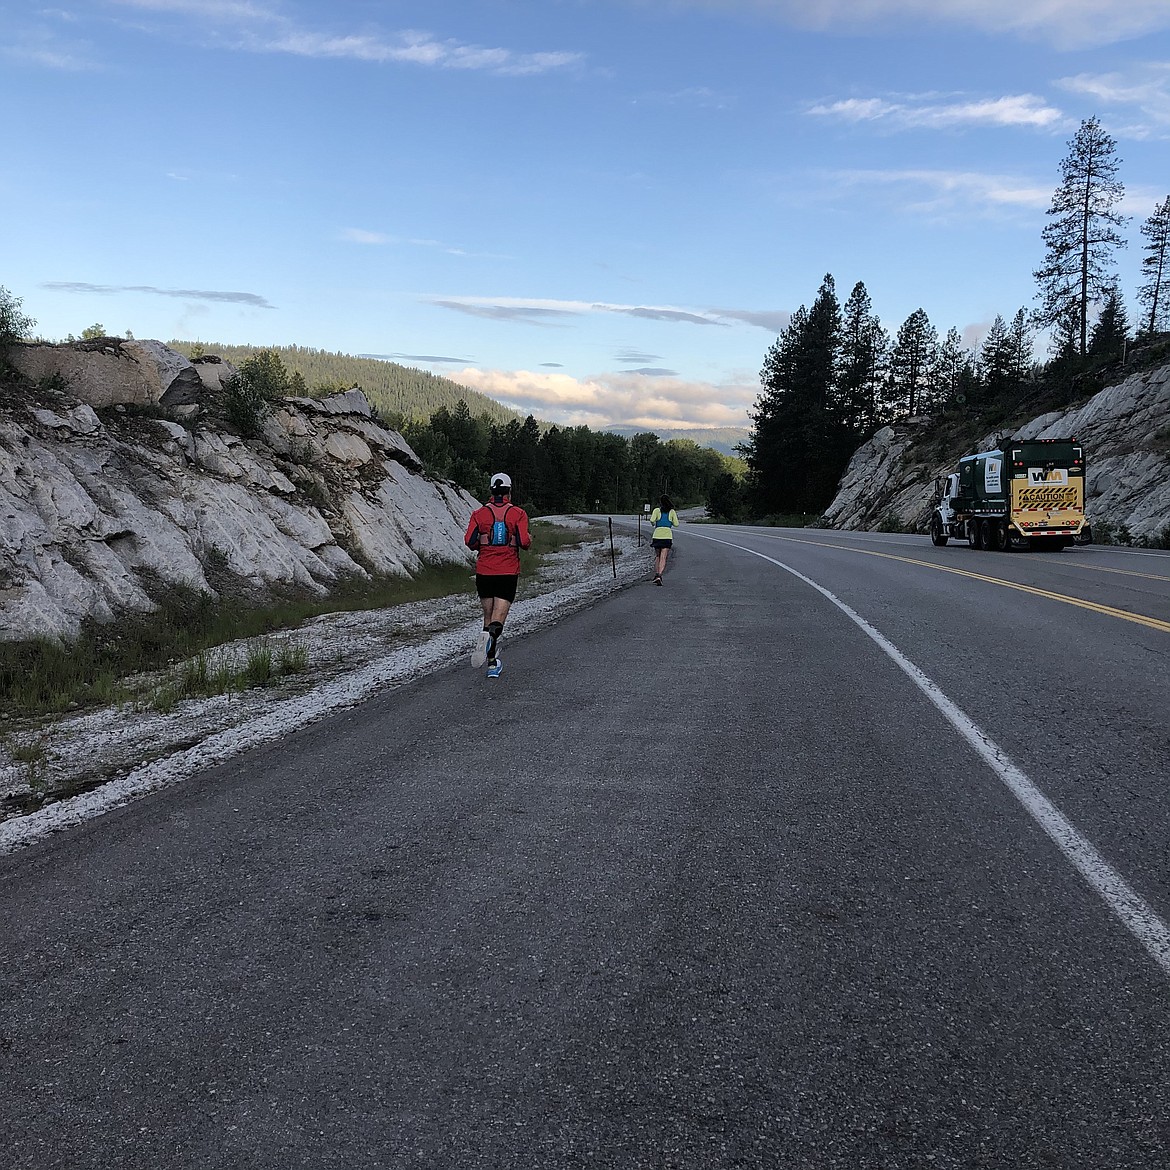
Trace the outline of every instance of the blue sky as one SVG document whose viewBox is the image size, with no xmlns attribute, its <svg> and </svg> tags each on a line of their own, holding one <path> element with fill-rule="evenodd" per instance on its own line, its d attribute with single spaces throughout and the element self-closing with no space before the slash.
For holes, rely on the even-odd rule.
<svg viewBox="0 0 1170 1170">
<path fill-rule="evenodd" d="M 1096 114 L 1118 142 L 1132 241 L 1118 268 L 1132 313 L 1141 252 L 1139 224 L 1170 191 L 1170 0 L 217 0 L 80 0 L 54 7 L 0 0 L 0 107 L 9 112 L 0 163 L 0 278 L 51 339 L 99 322 L 116 334 L 240 343 L 293 344 L 388 357 L 440 373 L 546 419 L 600 426 L 744 425 L 764 354 L 789 315 L 832 273 L 842 299 L 862 279 L 891 333 L 920 305 L 940 332 L 956 325 L 974 343 L 994 318 L 1033 304 L 1042 225 L 1068 142 L 1082 119 Z"/>
</svg>

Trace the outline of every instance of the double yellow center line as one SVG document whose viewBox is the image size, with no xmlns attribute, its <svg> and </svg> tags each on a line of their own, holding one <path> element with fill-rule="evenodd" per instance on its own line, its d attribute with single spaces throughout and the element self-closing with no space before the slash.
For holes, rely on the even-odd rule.
<svg viewBox="0 0 1170 1170">
<path fill-rule="evenodd" d="M 852 546 L 785 536 L 773 536 L 769 534 L 768 538 L 782 540 L 868 555 L 957 575 L 1067 604 L 1108 616 L 1131 622 L 1165 633 L 1170 633 L 1170 622 L 1098 603 L 963 569 L 872 550 L 857 548 Z M 1108 570 L 1138 576 L 1151 576 L 1146 574 L 1132 574 L 1124 570 Z"/>
</svg>

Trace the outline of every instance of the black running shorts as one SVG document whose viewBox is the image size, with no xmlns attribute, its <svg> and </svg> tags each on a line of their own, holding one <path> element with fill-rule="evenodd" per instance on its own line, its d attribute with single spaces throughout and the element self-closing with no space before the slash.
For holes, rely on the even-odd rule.
<svg viewBox="0 0 1170 1170">
<path fill-rule="evenodd" d="M 510 603 L 514 602 L 517 588 L 517 575 L 487 575 L 476 573 L 476 594 L 481 598 L 497 598 Z"/>
<path fill-rule="evenodd" d="M 651 547 L 655 549 L 672 549 L 672 539 L 651 539 Z"/>
</svg>

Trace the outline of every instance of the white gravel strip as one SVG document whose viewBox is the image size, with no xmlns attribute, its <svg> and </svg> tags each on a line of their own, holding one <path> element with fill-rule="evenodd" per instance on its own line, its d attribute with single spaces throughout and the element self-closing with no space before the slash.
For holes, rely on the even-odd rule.
<svg viewBox="0 0 1170 1170">
<path fill-rule="evenodd" d="M 277 740 L 323 716 L 356 705 L 379 690 L 404 685 L 467 656 L 479 626 L 479 608 L 469 576 L 468 594 L 382 610 L 324 615 L 272 640 L 286 639 L 308 649 L 310 677 L 294 676 L 284 687 L 254 688 L 241 694 L 184 701 L 168 714 L 119 707 L 62 719 L 38 731 L 49 745 L 49 765 L 54 782 L 110 775 L 110 779 L 91 790 L 0 823 L 0 854 L 9 853 L 198 773 L 254 747 Z M 548 626 L 616 590 L 645 578 L 650 570 L 649 550 L 629 536 L 615 534 L 617 578 L 610 565 L 608 536 L 547 558 L 540 577 L 526 585 L 547 591 L 516 601 L 508 620 L 508 640 Z M 0 766 L 0 786 L 12 789 L 23 773 L 19 765 Z M 221 648 L 224 654 L 245 654 L 247 643 Z M 577 519 L 554 518 L 566 527 L 587 526 Z M 386 653 L 388 641 L 401 643 Z"/>
</svg>

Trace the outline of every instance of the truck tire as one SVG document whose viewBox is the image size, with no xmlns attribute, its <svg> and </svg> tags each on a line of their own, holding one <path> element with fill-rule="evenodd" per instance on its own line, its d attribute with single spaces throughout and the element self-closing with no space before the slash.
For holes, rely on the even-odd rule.
<svg viewBox="0 0 1170 1170">
<path fill-rule="evenodd" d="M 986 526 L 987 530 L 987 547 L 993 551 L 1002 552 L 1007 546 L 1007 533 L 1005 523 L 1001 521 L 988 521 Z"/>
<path fill-rule="evenodd" d="M 982 534 L 981 531 L 982 526 L 980 521 L 976 519 L 969 519 L 966 523 L 966 534 L 969 547 L 975 549 L 979 548 Z"/>
<path fill-rule="evenodd" d="M 941 519 L 936 513 L 932 518 L 930 526 L 930 537 L 933 545 L 937 547 L 943 547 L 947 545 L 949 539 L 943 528 Z"/>
</svg>

